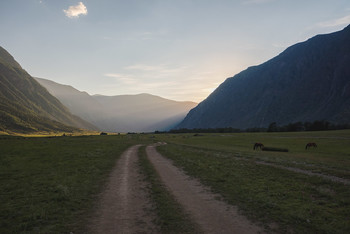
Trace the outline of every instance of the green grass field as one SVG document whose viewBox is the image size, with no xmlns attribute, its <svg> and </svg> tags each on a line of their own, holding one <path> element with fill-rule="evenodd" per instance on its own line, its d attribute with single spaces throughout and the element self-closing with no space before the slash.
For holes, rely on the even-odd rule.
<svg viewBox="0 0 350 234">
<path fill-rule="evenodd" d="M 150 141 L 144 136 L 92 136 L 70 137 L 16 137 L 0 136 L 0 233 L 70 233 L 82 233 L 81 228 L 85 226 L 86 219 L 93 206 L 93 202 L 100 191 L 108 174 L 123 151 L 129 147 L 141 141 L 146 143 Z"/>
<path fill-rule="evenodd" d="M 144 134 L 113 136 L 38 137 L 0 136 L 0 233 L 81 233 L 93 209 L 97 197 L 102 188 L 107 177 L 115 162 L 123 151 L 133 144 L 147 144 L 159 141 L 166 141 L 167 145 L 159 147 L 160 152 L 171 159 L 189 174 L 200 179 L 204 183 L 220 194 L 230 203 L 238 206 L 243 214 L 273 230 L 283 233 L 287 232 L 306 233 L 350 233 L 350 185 L 346 185 L 315 176 L 310 176 L 256 163 L 256 161 L 291 167 L 344 178 L 350 179 L 350 130 L 339 131 L 286 133 L 264 133 L 206 134 L 199 136 L 192 134 L 160 134 L 152 135 Z M 149 189 L 154 192 L 153 199 L 160 209 L 166 209 L 157 222 L 164 222 L 163 230 L 170 230 L 172 217 L 167 217 L 171 212 L 167 211 L 167 199 L 171 199 L 161 187 L 159 179 L 145 159 L 143 151 L 140 152 L 141 165 L 153 187 Z M 262 142 L 265 146 L 290 149 L 286 152 L 253 151 L 254 142 Z M 305 145 L 309 142 L 317 142 L 318 148 L 305 151 Z M 182 222 L 180 218 L 175 222 Z"/>
<path fill-rule="evenodd" d="M 237 205 L 243 213 L 252 219 L 265 225 L 268 229 L 272 229 L 282 233 L 288 232 L 305 233 L 350 233 L 350 185 L 346 185 L 318 177 L 301 174 L 282 169 L 255 163 L 263 161 L 278 165 L 292 167 L 345 178 L 350 178 L 350 131 L 317 132 L 283 133 L 211 134 L 205 134 L 197 137 L 192 134 L 178 135 L 168 135 L 158 136 L 162 140 L 168 142 L 168 145 L 159 147 L 159 151 L 165 156 L 169 157 L 189 174 L 200 179 L 205 184 L 209 186 L 216 192 L 220 193 L 230 204 Z M 262 142 L 266 146 L 290 149 L 288 153 L 282 152 L 253 151 L 253 142 Z M 307 142 L 315 142 L 319 145 L 317 149 L 304 150 Z"/>
</svg>

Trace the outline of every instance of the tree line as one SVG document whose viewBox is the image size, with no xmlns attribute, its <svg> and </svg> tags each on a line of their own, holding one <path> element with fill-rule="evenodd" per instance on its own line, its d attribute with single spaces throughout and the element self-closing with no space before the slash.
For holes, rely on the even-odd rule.
<svg viewBox="0 0 350 234">
<path fill-rule="evenodd" d="M 267 129 L 267 132 L 289 132 L 310 131 L 316 131 L 335 130 L 346 129 L 350 129 L 350 124 L 333 124 L 327 121 L 323 120 L 322 121 L 306 122 L 299 122 L 291 123 L 286 125 L 280 126 L 275 122 L 271 123 Z"/>
<path fill-rule="evenodd" d="M 172 129 L 168 131 L 155 131 L 156 134 L 163 133 L 229 133 L 252 132 L 289 132 L 312 131 L 320 131 L 331 130 L 350 129 L 350 124 L 334 124 L 327 121 L 321 120 L 323 121 L 305 122 L 300 122 L 290 123 L 286 125 L 279 125 L 275 122 L 270 123 L 267 128 L 257 128 L 259 127 L 253 128 L 241 129 L 229 127 L 223 128 L 199 128 L 189 129 L 185 128 L 177 129 Z"/>
</svg>

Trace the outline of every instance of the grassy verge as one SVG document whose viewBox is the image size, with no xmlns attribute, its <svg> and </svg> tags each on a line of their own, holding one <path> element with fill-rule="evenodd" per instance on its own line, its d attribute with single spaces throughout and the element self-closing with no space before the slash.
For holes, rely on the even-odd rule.
<svg viewBox="0 0 350 234">
<path fill-rule="evenodd" d="M 181 206 L 176 202 L 174 198 L 162 183 L 158 175 L 150 161 L 147 158 L 145 150 L 145 147 L 142 147 L 139 152 L 140 160 L 140 166 L 145 177 L 149 185 L 148 189 L 152 200 L 154 204 L 154 208 L 158 218 L 157 217 L 156 223 L 160 228 L 162 233 L 197 233 L 195 225 L 190 219 L 188 215 L 184 212 Z"/>
<path fill-rule="evenodd" d="M 145 140 L 138 136 L 137 139 L 125 136 L 91 136 L 69 137 L 47 137 L 33 138 L 0 136 L 0 233 L 80 233 L 95 199 L 116 160 L 126 148 L 132 145 Z"/>
<path fill-rule="evenodd" d="M 220 193 L 230 203 L 238 206 L 245 215 L 265 224 L 267 228 L 273 228 L 268 225 L 272 223 L 277 224 L 275 228 L 277 231 L 283 233 L 293 231 L 297 233 L 350 233 L 350 187 L 341 184 L 335 183 L 316 177 L 299 174 L 284 170 L 263 165 L 258 165 L 252 160 L 238 160 L 225 152 L 219 153 L 219 151 L 209 151 L 205 148 L 203 149 L 171 144 L 159 147 L 158 149 L 163 155 L 172 159 L 177 166 L 181 167 L 190 175 L 199 178 L 201 182 L 209 186 L 216 192 Z"/>
</svg>

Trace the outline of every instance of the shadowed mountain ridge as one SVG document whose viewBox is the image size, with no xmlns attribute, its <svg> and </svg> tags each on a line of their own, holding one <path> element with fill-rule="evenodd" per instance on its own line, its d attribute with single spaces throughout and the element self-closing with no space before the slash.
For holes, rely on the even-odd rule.
<svg viewBox="0 0 350 234">
<path fill-rule="evenodd" d="M 350 26 L 347 26 L 344 30 L 330 34 L 318 35 L 304 42 L 293 45 L 274 58 L 260 65 L 251 67 L 228 79 L 219 86 L 210 96 L 189 112 L 185 119 L 176 128 L 207 128 L 230 127 L 243 129 L 254 127 L 267 127 L 270 123 L 275 122 L 280 125 L 301 121 L 326 120 L 338 124 L 349 123 L 350 119 Z"/>
</svg>

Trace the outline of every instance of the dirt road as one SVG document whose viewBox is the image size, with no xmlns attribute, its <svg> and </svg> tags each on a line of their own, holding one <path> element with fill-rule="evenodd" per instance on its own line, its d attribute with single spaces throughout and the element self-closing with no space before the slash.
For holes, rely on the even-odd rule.
<svg viewBox="0 0 350 234">
<path fill-rule="evenodd" d="M 156 216 L 151 211 L 151 203 L 146 192 L 146 184 L 139 172 L 138 159 L 138 149 L 141 145 L 136 145 L 131 147 L 122 154 L 115 167 L 110 175 L 106 188 L 101 195 L 97 210 L 94 216 L 91 220 L 88 229 L 88 233 L 102 233 L 106 234 L 113 233 L 159 233 L 159 228 L 152 223 Z M 181 170 L 174 166 L 170 160 L 165 158 L 156 151 L 156 145 L 151 145 L 146 148 L 148 157 L 155 167 L 163 182 L 179 203 L 183 206 L 186 211 L 198 225 L 203 233 L 260 233 L 264 231 L 261 228 L 253 224 L 243 216 L 238 214 L 237 208 L 229 205 L 224 202 L 217 200 L 218 195 L 212 193 L 196 180 L 184 174 Z"/>
<path fill-rule="evenodd" d="M 136 145 L 131 147 L 122 154 L 115 167 L 110 175 L 105 191 L 101 194 L 101 198 L 96 213 L 95 218 L 92 219 L 88 229 L 90 233 L 99 233 L 103 234 L 116 233 L 158 233 L 157 229 L 152 222 L 155 216 L 150 213 L 150 202 L 146 193 L 145 187 L 146 185 L 139 172 L 137 162 L 138 157 L 137 153 L 140 145 Z"/>
<path fill-rule="evenodd" d="M 170 160 L 165 158 L 156 151 L 156 145 L 151 145 L 146 148 L 148 157 L 155 167 L 163 182 L 175 197 L 176 199 L 193 218 L 196 223 L 197 223 L 204 233 L 259 233 L 263 232 L 263 229 L 253 224 L 243 216 L 239 214 L 237 208 L 229 205 L 216 199 L 218 195 L 212 193 L 196 180 L 184 174 L 181 170 L 174 166 Z"/>
</svg>

